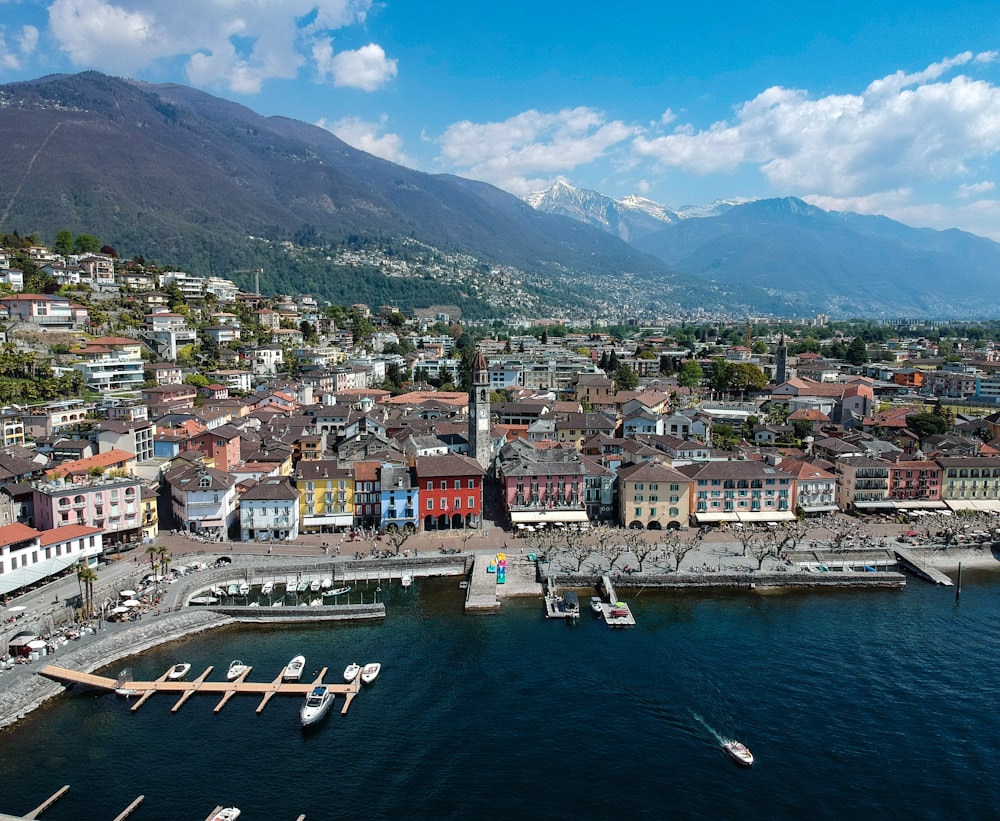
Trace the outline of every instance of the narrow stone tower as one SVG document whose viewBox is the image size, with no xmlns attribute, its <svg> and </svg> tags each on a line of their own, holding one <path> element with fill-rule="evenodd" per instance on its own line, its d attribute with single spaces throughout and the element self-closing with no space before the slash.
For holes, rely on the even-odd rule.
<svg viewBox="0 0 1000 821">
<path fill-rule="evenodd" d="M 783 332 L 776 350 L 775 361 L 775 374 L 774 381 L 775 385 L 780 385 L 786 381 L 787 360 L 787 347 L 785 338 Z"/>
<path fill-rule="evenodd" d="M 492 460 L 490 385 L 488 365 L 482 351 L 477 351 L 472 368 L 472 379 L 469 397 L 469 407 L 468 411 L 469 427 L 468 437 L 470 454 L 484 469 L 488 469 Z"/>
</svg>

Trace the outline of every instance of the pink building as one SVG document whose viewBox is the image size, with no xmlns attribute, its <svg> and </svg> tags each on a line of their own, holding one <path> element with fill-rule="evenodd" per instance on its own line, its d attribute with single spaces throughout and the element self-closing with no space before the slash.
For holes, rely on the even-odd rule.
<svg viewBox="0 0 1000 821">
<path fill-rule="evenodd" d="M 918 461 L 899 461 L 890 465 L 889 482 L 889 496 L 893 501 L 942 502 L 942 467 L 935 462 L 927 460 Z"/>
<path fill-rule="evenodd" d="M 40 531 L 76 525 L 101 528 L 105 545 L 114 545 L 139 540 L 141 525 L 141 492 L 139 479 L 132 477 L 103 479 L 92 479 L 81 484 L 72 484 L 61 480 L 38 482 L 33 485 L 34 522 Z"/>
</svg>

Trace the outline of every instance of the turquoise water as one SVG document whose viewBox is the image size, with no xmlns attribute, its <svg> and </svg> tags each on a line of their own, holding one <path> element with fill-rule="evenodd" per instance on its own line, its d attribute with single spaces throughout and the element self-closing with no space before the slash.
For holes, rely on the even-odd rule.
<svg viewBox="0 0 1000 821">
<path fill-rule="evenodd" d="M 967 575 L 960 606 L 951 590 L 912 581 L 904 591 L 766 595 L 653 593 L 627 595 L 639 624 L 633 629 L 614 632 L 586 612 L 577 626 L 543 620 L 540 600 L 507 601 L 500 616 L 464 616 L 454 580 L 417 581 L 409 591 L 387 590 L 388 619 L 380 624 L 220 630 L 160 648 L 130 662 L 137 678 L 156 677 L 178 660 L 192 661 L 195 675 L 211 663 L 220 679 L 233 657 L 254 665 L 253 680 L 272 680 L 293 654 L 305 653 L 308 673 L 326 665 L 337 680 L 348 662 L 382 661 L 382 675 L 340 716 L 340 705 L 311 733 L 299 729 L 297 698 L 275 697 L 259 717 L 256 697 L 236 697 L 214 716 L 215 696 L 194 696 L 174 715 L 170 696 L 154 696 L 134 715 L 124 698 L 68 693 L 3 734 L 0 753 L 0 810 L 25 812 L 66 782 L 73 788 L 44 819 L 111 819 L 140 793 L 147 798 L 133 819 L 203 819 L 216 804 L 236 804 L 248 819 L 322 819 L 355 816 L 426 818 L 627 818 L 829 818 L 856 817 L 976 818 L 994 815 L 1000 794 L 991 766 L 1000 753 L 995 677 L 1000 577 Z M 757 758 L 753 769 L 740 769 L 722 754 L 719 740 L 734 737 L 746 743 Z"/>
</svg>

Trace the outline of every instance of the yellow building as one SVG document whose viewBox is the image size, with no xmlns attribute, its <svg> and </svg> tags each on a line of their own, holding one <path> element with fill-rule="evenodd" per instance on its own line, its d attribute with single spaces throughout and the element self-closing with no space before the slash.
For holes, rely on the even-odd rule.
<svg viewBox="0 0 1000 821">
<path fill-rule="evenodd" d="M 302 460 L 297 465 L 292 481 L 301 494 L 299 501 L 300 532 L 334 532 L 352 527 L 354 520 L 354 477 L 352 469 L 338 467 L 336 460 Z"/>
</svg>

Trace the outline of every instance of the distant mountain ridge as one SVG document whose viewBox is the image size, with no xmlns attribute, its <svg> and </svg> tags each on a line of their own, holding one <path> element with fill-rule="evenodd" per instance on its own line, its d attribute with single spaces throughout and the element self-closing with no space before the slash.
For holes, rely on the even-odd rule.
<svg viewBox="0 0 1000 821">
<path fill-rule="evenodd" d="M 522 292 L 539 302 L 539 310 L 564 300 L 601 308 L 604 278 L 651 278 L 675 291 L 677 284 L 664 264 L 613 237 L 572 220 L 540 213 L 512 195 L 481 182 L 411 170 L 355 149 L 322 128 L 282 117 L 263 117 L 245 107 L 179 84 L 155 85 L 86 72 L 0 86 L 0 129 L 6 147 L 0 154 L 0 222 L 4 230 L 41 231 L 50 242 L 59 229 L 95 234 L 125 255 L 138 254 L 197 272 L 223 274 L 260 266 L 247 242 L 250 235 L 318 247 L 346 242 L 391 245 L 410 237 L 448 254 L 467 254 L 479 277 L 493 277 L 493 291 L 508 287 L 498 276 L 524 280 Z M 342 272 L 286 256 L 269 258 L 263 286 L 339 297 L 354 292 Z M 440 286 L 430 274 L 411 289 L 484 309 L 477 287 Z M 370 270 L 367 285 L 390 302 L 399 283 Z"/>
<path fill-rule="evenodd" d="M 561 208 L 560 213 L 572 215 L 571 203 L 596 206 L 596 212 L 577 217 L 626 239 L 636 248 L 654 255 L 687 280 L 712 285 L 727 293 L 767 293 L 766 299 L 755 298 L 754 305 L 773 312 L 868 316 L 990 317 L 1000 315 L 1000 307 L 995 296 L 997 275 L 1000 271 L 1000 243 L 955 229 L 944 231 L 909 227 L 885 217 L 826 211 L 793 197 L 748 201 L 723 201 L 703 209 L 687 207 L 674 210 L 654 203 L 641 209 L 648 218 L 663 209 L 655 231 L 650 221 L 628 223 L 629 207 L 642 198 L 612 199 L 593 191 L 579 191 L 562 183 L 528 199 L 539 208 Z M 618 228 L 627 222 L 627 231 Z"/>
</svg>

